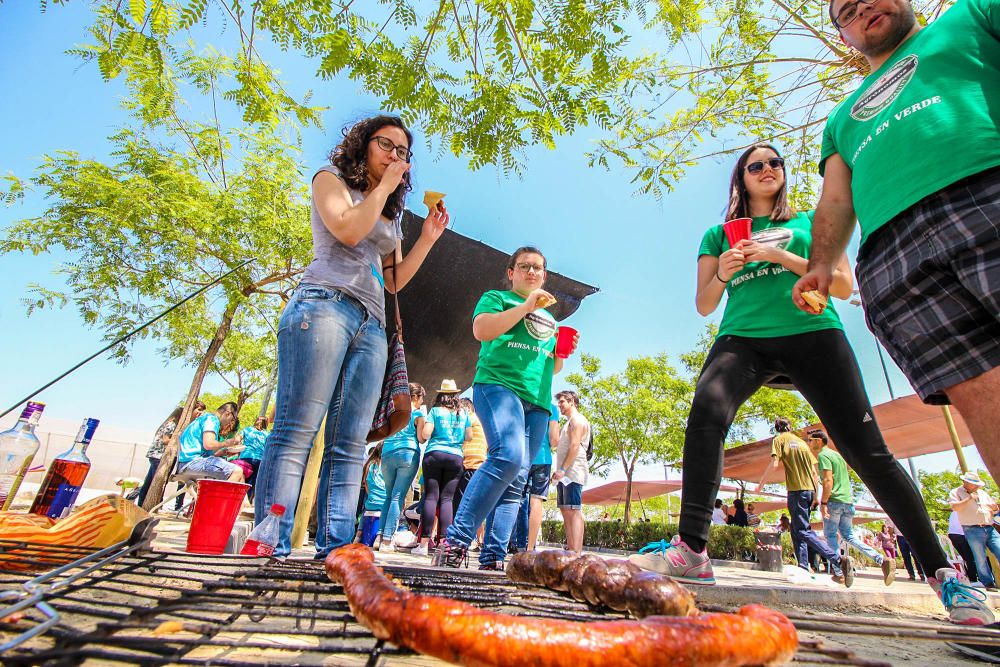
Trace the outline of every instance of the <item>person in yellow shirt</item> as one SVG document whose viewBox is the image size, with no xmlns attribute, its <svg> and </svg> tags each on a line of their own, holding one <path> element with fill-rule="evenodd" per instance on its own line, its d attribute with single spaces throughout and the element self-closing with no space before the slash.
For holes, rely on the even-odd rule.
<svg viewBox="0 0 1000 667">
<path fill-rule="evenodd" d="M 817 462 L 809 447 L 803 440 L 793 433 L 788 419 L 779 418 L 774 422 L 775 437 L 772 441 L 771 464 L 769 469 L 784 468 L 791 533 L 798 566 L 808 571 L 810 547 L 830 562 L 834 573 L 833 580 L 850 588 L 854 579 L 853 564 L 849 556 L 842 556 L 830 549 L 826 542 L 820 539 L 810 526 L 809 517 L 815 501 L 818 483 Z M 768 471 L 764 472 L 758 490 L 762 485 Z"/>
</svg>

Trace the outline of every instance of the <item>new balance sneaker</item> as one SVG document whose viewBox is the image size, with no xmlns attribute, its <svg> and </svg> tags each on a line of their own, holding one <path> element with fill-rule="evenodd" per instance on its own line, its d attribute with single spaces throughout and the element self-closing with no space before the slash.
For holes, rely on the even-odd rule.
<svg viewBox="0 0 1000 667">
<path fill-rule="evenodd" d="M 438 545 L 435 549 L 433 554 L 432 565 L 438 567 L 443 567 L 458 568 L 467 565 L 468 557 L 468 548 L 447 538 L 442 538 Z"/>
<path fill-rule="evenodd" d="M 897 564 L 895 558 L 884 558 L 881 564 L 881 567 L 883 575 L 883 579 L 886 586 L 891 585 L 895 579 Z"/>
<path fill-rule="evenodd" d="M 936 572 L 934 577 L 927 577 L 928 582 L 941 600 L 949 614 L 952 623 L 963 625 L 987 625 L 995 622 L 994 614 L 986 603 L 987 595 L 979 589 L 973 588 L 955 569 L 947 568 L 940 568 Z"/>
<path fill-rule="evenodd" d="M 429 542 L 420 541 L 422 542 L 409 552 L 411 555 L 418 556 L 428 556 L 430 552 L 429 549 Z"/>
<path fill-rule="evenodd" d="M 677 534 L 669 543 L 665 540 L 651 543 L 641 549 L 638 554 L 629 555 L 628 560 L 643 569 L 670 576 L 684 582 L 705 585 L 715 585 L 715 581 L 710 561 L 705 550 L 696 554 Z"/>
</svg>

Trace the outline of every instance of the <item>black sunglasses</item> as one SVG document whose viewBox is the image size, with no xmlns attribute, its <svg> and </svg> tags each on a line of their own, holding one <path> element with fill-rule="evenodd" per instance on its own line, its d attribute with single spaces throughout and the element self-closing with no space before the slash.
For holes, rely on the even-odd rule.
<svg viewBox="0 0 1000 667">
<path fill-rule="evenodd" d="M 783 158 L 777 157 L 768 159 L 767 161 L 756 161 L 746 165 L 746 170 L 753 175 L 763 171 L 765 164 L 774 170 L 783 169 L 785 163 Z"/>
</svg>

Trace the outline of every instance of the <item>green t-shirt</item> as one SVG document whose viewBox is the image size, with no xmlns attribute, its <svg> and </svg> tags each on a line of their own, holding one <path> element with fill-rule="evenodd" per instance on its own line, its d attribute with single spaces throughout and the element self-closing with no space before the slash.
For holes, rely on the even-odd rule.
<svg viewBox="0 0 1000 667">
<path fill-rule="evenodd" d="M 818 455 L 818 466 L 822 477 L 822 471 L 829 469 L 832 473 L 833 483 L 830 498 L 823 498 L 824 502 L 832 501 L 850 504 L 854 503 L 853 490 L 850 481 L 847 465 L 842 456 L 837 452 L 825 446 Z"/>
<path fill-rule="evenodd" d="M 784 466 L 787 491 L 807 491 L 816 489 L 814 471 L 816 460 L 807 444 L 792 433 L 780 433 L 772 441 L 772 455 L 778 458 Z"/>
<path fill-rule="evenodd" d="M 718 335 L 732 335 L 759 338 L 779 337 L 828 329 L 843 329 L 842 325 L 832 303 L 819 315 L 809 314 L 796 307 L 791 297 L 792 289 L 799 277 L 779 264 L 764 262 L 751 262 L 733 276 L 726 288 L 728 297 Z M 767 216 L 753 217 L 752 230 L 753 240 L 780 248 L 807 259 L 812 241 L 812 223 L 813 211 L 798 213 L 787 222 L 773 221 Z M 723 224 L 709 228 L 703 236 L 699 254 L 718 257 L 731 247 L 724 233 Z"/>
<path fill-rule="evenodd" d="M 520 320 L 509 330 L 492 341 L 482 341 L 474 384 L 498 384 L 508 388 L 524 400 L 548 410 L 551 404 L 551 390 L 556 340 L 556 321 L 545 309 L 538 309 Z M 526 300 L 515 292 L 491 290 L 485 293 L 480 299 L 474 311 L 473 318 L 484 313 L 498 313 L 521 305 Z"/>
<path fill-rule="evenodd" d="M 838 153 L 852 170 L 852 189 L 854 205 L 862 231 L 862 245 L 875 230 L 922 199 L 963 178 L 1000 164 L 1000 4 L 993 0 L 958 0 L 945 14 L 906 40 L 880 68 L 865 78 L 858 90 L 836 107 L 831 114 L 824 131 L 820 167 L 823 174 L 826 158 Z"/>
</svg>

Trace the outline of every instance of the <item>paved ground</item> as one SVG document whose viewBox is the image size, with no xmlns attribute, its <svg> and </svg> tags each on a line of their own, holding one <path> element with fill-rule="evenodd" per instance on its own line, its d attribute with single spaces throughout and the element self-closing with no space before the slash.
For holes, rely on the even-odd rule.
<svg viewBox="0 0 1000 667">
<path fill-rule="evenodd" d="M 750 568 L 749 564 L 720 562 L 715 565 L 716 586 L 691 586 L 701 605 L 733 607 L 752 602 L 762 603 L 790 614 L 804 615 L 819 614 L 866 621 L 881 619 L 894 620 L 945 620 L 942 606 L 928 584 L 909 581 L 905 571 L 900 569 L 896 583 L 888 587 L 883 584 L 881 571 L 871 568 L 859 571 L 852 589 L 833 583 L 828 575 L 804 576 L 797 568 L 789 567 L 782 573 L 761 572 Z M 939 641 L 926 641 L 819 631 L 800 633 L 804 641 L 814 640 L 851 650 L 858 656 L 875 664 L 946 665 L 984 664 L 966 660 Z M 160 524 L 155 546 L 159 549 L 183 550 L 188 523 L 164 518 Z M 430 567 L 429 559 L 401 553 L 376 554 L 379 561 L 391 564 Z M 308 546 L 293 553 L 295 557 L 310 557 L 314 551 Z M 1000 595 L 990 595 L 991 606 L 1000 607 Z"/>
</svg>

